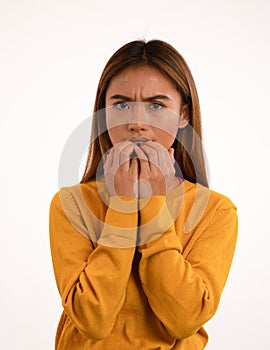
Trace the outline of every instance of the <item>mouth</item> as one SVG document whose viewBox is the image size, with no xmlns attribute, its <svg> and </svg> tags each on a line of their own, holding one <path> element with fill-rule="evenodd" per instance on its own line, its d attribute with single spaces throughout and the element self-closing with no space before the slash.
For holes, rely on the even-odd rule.
<svg viewBox="0 0 270 350">
<path fill-rule="evenodd" d="M 132 138 L 128 140 L 132 142 L 133 142 L 138 146 L 139 146 L 143 143 L 149 141 L 148 139 L 144 138 Z"/>
</svg>

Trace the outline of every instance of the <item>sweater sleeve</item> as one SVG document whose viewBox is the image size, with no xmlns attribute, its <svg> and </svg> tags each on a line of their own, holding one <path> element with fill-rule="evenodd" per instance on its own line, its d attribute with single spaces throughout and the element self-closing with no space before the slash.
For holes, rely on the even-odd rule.
<svg viewBox="0 0 270 350">
<path fill-rule="evenodd" d="M 152 197 L 148 204 L 141 211 L 141 225 L 147 227 L 146 223 L 152 220 L 151 213 L 155 213 L 155 221 L 160 225 L 156 240 L 148 239 L 139 249 L 142 255 L 139 271 L 143 288 L 153 311 L 171 335 L 178 339 L 188 337 L 195 333 L 201 326 L 213 316 L 218 306 L 219 300 L 227 278 L 232 260 L 236 242 L 237 230 L 237 219 L 236 208 L 232 206 L 217 209 L 213 219 L 202 230 L 186 257 L 182 256 L 183 250 L 179 236 L 176 232 L 174 222 L 169 227 L 168 220 L 161 236 L 160 229 L 163 221 L 162 216 L 165 211 L 168 215 L 165 197 Z M 157 213 L 159 207 L 161 218 L 159 221 Z M 150 226 L 154 238 L 153 231 L 157 225 Z"/>
<path fill-rule="evenodd" d="M 60 200 L 59 192 L 54 196 L 51 202 L 49 223 L 52 260 L 58 289 L 60 293 L 65 312 L 78 330 L 87 337 L 94 340 L 105 338 L 111 331 L 125 298 L 126 286 L 130 275 L 136 242 L 137 216 L 136 210 L 128 212 L 117 211 L 117 201 L 114 200 L 114 208 L 109 207 L 106 214 L 104 227 L 99 240 L 95 249 L 90 240 L 83 234 L 83 230 L 87 231 L 83 224 L 79 209 L 71 193 L 65 189 L 61 189 L 62 196 Z M 74 213 L 75 222 L 71 222 L 64 209 L 68 202 L 70 212 Z M 124 247 L 120 247 L 123 239 L 125 243 L 126 235 L 125 228 L 129 235 L 129 244 Z M 65 204 L 63 208 L 63 198 L 65 198 Z"/>
</svg>

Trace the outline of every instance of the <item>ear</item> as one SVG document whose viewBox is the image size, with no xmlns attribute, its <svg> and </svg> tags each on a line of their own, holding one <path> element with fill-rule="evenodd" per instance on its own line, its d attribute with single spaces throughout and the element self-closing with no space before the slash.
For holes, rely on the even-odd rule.
<svg viewBox="0 0 270 350">
<path fill-rule="evenodd" d="M 190 116 L 190 110 L 188 105 L 186 104 L 187 105 L 183 105 L 180 112 L 179 124 L 179 128 L 183 129 L 184 128 L 186 127 L 189 122 Z"/>
</svg>

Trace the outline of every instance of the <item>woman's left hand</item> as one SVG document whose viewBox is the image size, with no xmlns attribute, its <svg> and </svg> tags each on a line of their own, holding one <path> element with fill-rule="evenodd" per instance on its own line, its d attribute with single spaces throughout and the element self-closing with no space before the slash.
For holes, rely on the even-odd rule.
<svg viewBox="0 0 270 350">
<path fill-rule="evenodd" d="M 176 187 L 179 183 L 179 182 L 175 175 L 175 170 L 174 165 L 175 161 L 172 147 L 168 150 L 157 142 L 148 141 L 142 144 L 136 152 L 138 156 L 140 164 L 139 181 L 139 197 L 143 198 L 151 196 L 160 195 L 165 196 L 167 192 Z M 147 156 L 148 160 L 145 160 L 145 155 Z"/>
</svg>

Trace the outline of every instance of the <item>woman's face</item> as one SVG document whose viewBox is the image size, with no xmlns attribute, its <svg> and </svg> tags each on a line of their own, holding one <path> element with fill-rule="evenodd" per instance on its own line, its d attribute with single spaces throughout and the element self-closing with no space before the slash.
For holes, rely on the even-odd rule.
<svg viewBox="0 0 270 350">
<path fill-rule="evenodd" d="M 181 96 L 168 78 L 157 69 L 149 66 L 142 66 L 128 68 L 113 78 L 109 85 L 106 94 L 106 121 L 109 135 L 113 145 L 126 140 L 135 141 L 149 141 L 157 142 L 166 148 L 169 149 L 173 143 L 178 129 L 186 126 L 188 122 L 187 111 L 186 107 L 182 105 L 182 101 Z"/>
</svg>

